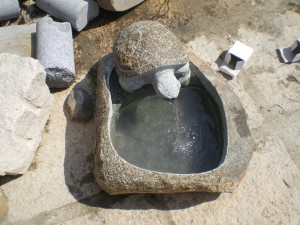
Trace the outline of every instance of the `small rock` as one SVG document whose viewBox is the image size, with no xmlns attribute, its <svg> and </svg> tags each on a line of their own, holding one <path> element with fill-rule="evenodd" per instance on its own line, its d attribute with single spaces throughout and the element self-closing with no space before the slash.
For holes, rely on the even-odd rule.
<svg viewBox="0 0 300 225">
<path fill-rule="evenodd" d="M 78 89 L 73 89 L 67 98 L 66 103 L 66 108 L 70 115 L 73 120 L 86 121 L 90 120 L 92 118 L 93 114 L 93 105 L 92 100 L 88 93 L 87 94 L 84 90 Z"/>
<path fill-rule="evenodd" d="M 46 76 L 45 71 L 42 66 L 38 61 L 31 58 L 24 58 L 9 54 L 0 54 L 0 116 L 0 146 L 0 176 L 5 175 L 10 175 L 23 174 L 29 167 L 42 137 L 42 133 L 50 113 L 54 99 L 50 92 L 45 82 Z"/>
</svg>

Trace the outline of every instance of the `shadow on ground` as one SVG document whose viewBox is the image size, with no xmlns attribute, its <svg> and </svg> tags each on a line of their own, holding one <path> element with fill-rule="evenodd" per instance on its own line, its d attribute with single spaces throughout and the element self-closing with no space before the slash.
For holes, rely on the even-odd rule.
<svg viewBox="0 0 300 225">
<path fill-rule="evenodd" d="M 168 194 L 146 194 L 118 195 L 110 196 L 100 189 L 96 183 L 93 173 L 94 130 L 95 128 L 94 118 L 85 123 L 71 121 L 67 111 L 64 109 L 65 115 L 67 119 L 67 124 L 65 138 L 65 151 L 64 172 L 66 185 L 68 186 L 70 192 L 78 202 L 92 207 L 109 208 L 118 208 L 126 210 L 137 209 L 152 209 L 165 210 L 186 208 L 206 202 L 212 201 L 218 198 L 221 194 L 217 193 L 190 193 Z M 96 80 L 98 63 L 95 63 L 83 80 L 76 84 L 73 88 L 79 88 L 83 89 L 93 97 L 91 98 L 95 101 Z"/>
</svg>

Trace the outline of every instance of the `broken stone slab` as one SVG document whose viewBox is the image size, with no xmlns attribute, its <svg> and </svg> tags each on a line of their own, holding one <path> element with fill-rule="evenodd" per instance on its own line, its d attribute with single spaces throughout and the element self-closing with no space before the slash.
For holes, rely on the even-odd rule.
<svg viewBox="0 0 300 225">
<path fill-rule="evenodd" d="M 35 50 L 36 40 L 36 24 L 34 23 L 35 24 L 26 25 L 22 25 L 3 27 L 0 28 L 0 53 L 8 53 L 17 55 L 21 57 L 30 57 L 35 58 L 36 53 L 35 55 L 36 48 Z"/>
<path fill-rule="evenodd" d="M 55 17 L 63 21 L 71 22 L 72 27 L 78 31 L 81 31 L 88 23 L 91 20 L 98 16 L 99 12 L 99 8 L 97 4 L 94 0 L 63 0 L 65 1 L 59 0 L 35 0 L 38 7 Z"/>
<path fill-rule="evenodd" d="M 101 189 L 110 194 L 145 193 L 164 193 L 187 192 L 197 192 L 201 191 L 210 192 L 231 192 L 235 190 L 246 171 L 249 162 L 252 156 L 253 140 L 246 120 L 247 116 L 243 107 L 238 98 L 229 86 L 220 79 L 216 73 L 189 52 L 191 72 L 191 77 L 190 84 L 192 87 L 199 86 L 206 90 L 213 98 L 215 102 L 222 126 L 222 153 L 219 163 L 215 168 L 204 172 L 186 173 L 177 173 L 161 172 L 140 167 L 135 164 L 130 163 L 119 155 L 113 144 L 112 139 L 111 128 L 114 115 L 118 115 L 119 109 L 128 104 L 127 100 L 132 101 L 133 96 L 121 93 L 121 87 L 116 86 L 114 70 L 114 63 L 111 55 L 106 55 L 100 60 L 97 85 L 95 120 L 96 124 L 96 136 L 95 134 L 96 148 L 94 154 L 94 172 L 96 180 Z M 140 148 L 133 149 L 138 156 L 148 145 L 144 143 L 140 143 Z"/>
<path fill-rule="evenodd" d="M 230 50 L 226 53 L 224 61 L 220 67 L 219 66 L 219 71 L 221 71 L 227 74 L 233 78 L 235 78 L 241 70 L 244 65 L 246 62 L 250 57 L 252 55 L 253 49 L 242 43 L 238 41 L 236 41 Z"/>
<path fill-rule="evenodd" d="M 291 46 L 286 48 L 282 48 L 278 49 L 281 57 L 284 63 L 291 63 L 295 62 L 300 61 L 300 39 L 299 39 L 295 41 Z"/>
<path fill-rule="evenodd" d="M 17 0 L 1 0 L 0 7 L 0 21 L 3 21 L 11 19 L 16 18 L 19 16 L 20 10 L 19 1 Z"/>
<path fill-rule="evenodd" d="M 41 140 L 43 130 L 49 116 L 54 100 L 45 82 L 46 75 L 43 67 L 38 61 L 31 58 L 22 58 L 13 54 L 0 54 L 0 105 L 1 103 L 0 112 L 0 142 L 1 146 L 0 151 L 0 175 L 13 175 L 25 173 L 30 165 L 32 160 Z"/>
<path fill-rule="evenodd" d="M 74 54 L 72 32 L 71 26 L 69 22 L 59 23 L 60 22 L 55 22 L 49 17 L 45 17 L 37 23 L 37 41 L 36 52 L 37 58 L 44 67 L 47 75 L 46 82 L 50 88 L 64 88 L 70 86 L 73 82 L 75 78 L 75 69 Z"/>
<path fill-rule="evenodd" d="M 111 11 L 124 11 L 129 9 L 139 4 L 145 0 L 97 0 L 98 3 L 101 8 Z"/>
<path fill-rule="evenodd" d="M 89 94 L 83 90 L 78 88 L 74 88 L 69 95 L 66 100 L 66 108 L 70 115 L 72 120 L 85 121 L 87 121 L 91 119 L 93 115 L 93 105 L 92 100 Z"/>
</svg>

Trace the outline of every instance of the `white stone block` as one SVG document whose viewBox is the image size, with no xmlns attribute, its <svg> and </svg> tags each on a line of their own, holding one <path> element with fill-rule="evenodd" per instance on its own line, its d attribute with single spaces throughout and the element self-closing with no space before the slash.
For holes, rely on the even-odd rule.
<svg viewBox="0 0 300 225">
<path fill-rule="evenodd" d="M 19 1 L 17 0 L 1 0 L 0 3 L 0 21 L 3 21 L 16 18 L 19 16 L 20 10 Z"/>
<path fill-rule="evenodd" d="M 10 54 L 0 54 L 0 131 L 0 176 L 22 174 L 26 172 L 31 163 L 42 137 L 42 133 L 50 113 L 54 99 L 50 93 L 45 81 L 46 75 L 44 68 L 38 61 L 31 58 L 24 58 Z"/>
<path fill-rule="evenodd" d="M 97 0 L 98 3 L 100 7 L 110 11 L 125 11 L 143 2 L 145 0 Z"/>
<path fill-rule="evenodd" d="M 300 61 L 300 39 L 298 39 L 290 46 L 292 47 L 282 48 L 278 49 L 281 57 L 282 57 L 284 63 L 290 63 Z"/>
<path fill-rule="evenodd" d="M 246 62 L 250 57 L 252 55 L 253 49 L 242 43 L 238 41 L 236 41 L 232 47 L 226 54 L 224 61 L 220 67 L 219 66 L 219 71 L 221 71 L 229 75 L 234 78 L 236 77 Z"/>
</svg>

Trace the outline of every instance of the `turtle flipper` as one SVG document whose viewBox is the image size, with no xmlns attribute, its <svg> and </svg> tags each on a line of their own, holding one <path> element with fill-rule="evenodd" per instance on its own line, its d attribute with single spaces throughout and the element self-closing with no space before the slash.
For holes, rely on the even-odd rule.
<svg viewBox="0 0 300 225">
<path fill-rule="evenodd" d="M 179 93 L 181 85 L 179 81 L 176 78 L 174 74 L 174 70 L 170 69 L 164 69 L 166 70 L 159 71 L 155 73 L 151 80 L 151 82 L 156 92 L 159 96 L 163 98 L 172 99 L 177 97 Z"/>
</svg>

